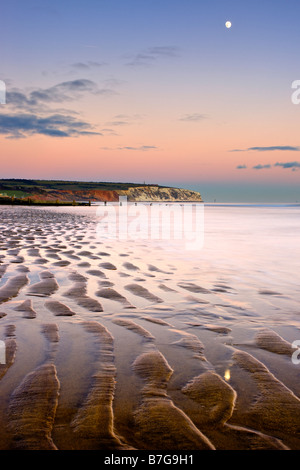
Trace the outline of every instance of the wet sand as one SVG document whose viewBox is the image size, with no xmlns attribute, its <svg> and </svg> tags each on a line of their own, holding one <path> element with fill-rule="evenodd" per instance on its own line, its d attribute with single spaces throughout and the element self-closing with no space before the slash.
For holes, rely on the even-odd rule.
<svg viewBox="0 0 300 470">
<path fill-rule="evenodd" d="M 272 270 L 273 261 L 241 255 L 230 258 L 227 249 L 210 245 L 197 256 L 167 242 L 146 240 L 113 240 L 108 236 L 96 237 L 95 208 L 36 208 L 5 207 L 0 209 L 0 339 L 6 343 L 6 363 L 0 365 L 0 449 L 42 449 L 46 450 L 83 449 L 118 450 L 211 450 L 300 449 L 300 366 L 292 363 L 292 341 L 300 339 L 299 288 L 283 264 Z"/>
</svg>

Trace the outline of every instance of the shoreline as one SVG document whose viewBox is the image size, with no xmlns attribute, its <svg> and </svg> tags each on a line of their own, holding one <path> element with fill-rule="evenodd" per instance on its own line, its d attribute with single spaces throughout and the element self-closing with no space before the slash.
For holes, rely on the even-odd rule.
<svg viewBox="0 0 300 470">
<path fill-rule="evenodd" d="M 0 206 L 65 206 L 69 207 L 70 206 L 91 206 L 91 202 L 82 202 L 56 201 L 36 201 L 32 200 L 28 201 L 19 199 L 8 199 L 2 200 L 2 198 L 0 198 Z"/>
</svg>

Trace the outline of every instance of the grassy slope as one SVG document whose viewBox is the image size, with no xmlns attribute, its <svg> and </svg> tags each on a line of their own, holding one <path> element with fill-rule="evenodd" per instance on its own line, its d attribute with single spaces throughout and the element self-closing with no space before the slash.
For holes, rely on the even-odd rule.
<svg viewBox="0 0 300 470">
<path fill-rule="evenodd" d="M 133 183 L 122 183 L 100 182 L 78 182 L 74 181 L 38 180 L 14 179 L 0 179 L 0 193 L 4 193 L 11 195 L 14 193 L 20 197 L 22 192 L 26 196 L 33 192 L 35 188 L 41 189 L 45 191 L 50 190 L 95 190 L 93 189 L 102 190 L 126 190 L 130 187 L 146 186 L 153 186 Z"/>
<path fill-rule="evenodd" d="M 1 189 L 1 186 L 0 189 L 0 194 L 1 192 L 3 196 L 7 196 L 11 197 L 14 196 L 17 198 L 27 197 L 31 195 L 30 194 L 26 192 L 20 190 L 16 190 L 10 189 L 11 190 L 5 189 Z"/>
</svg>

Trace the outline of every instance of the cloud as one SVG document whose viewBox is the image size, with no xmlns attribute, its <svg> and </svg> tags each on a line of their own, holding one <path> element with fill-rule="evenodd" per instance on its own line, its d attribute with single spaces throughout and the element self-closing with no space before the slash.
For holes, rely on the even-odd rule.
<svg viewBox="0 0 300 470">
<path fill-rule="evenodd" d="M 43 101 L 46 102 L 57 102 L 72 101 L 78 98 L 80 94 L 85 93 L 97 93 L 97 85 L 93 81 L 85 79 L 78 79 L 76 80 L 63 82 L 56 85 L 47 89 L 36 90 L 30 93 L 30 98 L 39 102 Z"/>
<path fill-rule="evenodd" d="M 132 151 L 145 151 L 158 150 L 158 147 L 151 145 L 143 145 L 141 146 L 136 147 L 130 146 L 126 146 L 114 148 L 108 147 L 103 147 L 100 149 L 105 150 L 118 150 L 125 151 L 123 150 Z"/>
<path fill-rule="evenodd" d="M 46 117 L 39 117 L 35 115 L 26 113 L 27 114 L 0 115 L 0 134 L 6 135 L 9 138 L 17 139 L 20 138 L 25 138 L 34 135 L 43 135 L 53 137 L 75 137 L 87 135 L 102 135 L 101 133 L 93 131 L 90 124 L 68 115 L 53 114 Z"/>
<path fill-rule="evenodd" d="M 103 135 L 112 136 L 119 136 L 119 135 L 114 129 L 104 128 L 100 130 Z"/>
<path fill-rule="evenodd" d="M 157 47 L 152 47 L 148 49 L 148 51 L 152 56 L 156 57 L 163 56 L 172 57 L 176 57 L 178 56 L 179 48 L 176 46 L 155 46 Z"/>
<path fill-rule="evenodd" d="M 239 152 L 256 151 L 260 152 L 271 151 L 300 151 L 300 147 L 296 146 L 270 146 L 268 147 L 252 147 L 245 149 L 234 149 L 229 151 L 232 152 Z"/>
<path fill-rule="evenodd" d="M 179 56 L 179 48 L 176 46 L 153 46 L 155 47 L 150 47 L 132 57 L 132 60 L 125 65 L 132 66 L 142 66 L 149 65 L 162 58 L 174 58 Z"/>
<path fill-rule="evenodd" d="M 98 95 L 103 95 L 116 93 L 109 88 L 100 88 L 94 81 L 86 79 L 77 79 L 60 83 L 48 88 L 38 88 L 25 91 L 15 88 L 8 91 L 6 96 L 7 100 L 7 104 L 5 108 L 6 113 L 0 115 L 0 134 L 5 135 L 10 139 L 23 138 L 38 134 L 53 137 L 75 137 L 87 135 L 103 135 L 102 132 L 95 131 L 90 123 L 81 119 L 76 111 L 69 110 L 57 105 L 76 101 L 87 94 Z"/>
<path fill-rule="evenodd" d="M 132 115 L 124 114 L 119 114 L 112 117 L 113 120 L 111 121 L 106 122 L 105 125 L 109 127 L 119 127 L 129 125 L 135 123 L 142 120 L 143 116 L 139 114 Z"/>
<path fill-rule="evenodd" d="M 116 126 L 118 127 L 119 126 L 124 126 L 130 124 L 126 121 L 110 121 L 112 122 L 107 122 L 106 125 L 110 126 L 114 126 L 112 127 Z"/>
<path fill-rule="evenodd" d="M 16 88 L 8 91 L 6 97 L 7 105 L 17 109 L 32 111 L 38 109 L 43 112 L 43 107 L 58 103 L 70 102 L 80 99 L 84 94 L 105 95 L 109 95 L 116 94 L 116 92 L 110 88 L 105 87 L 100 89 L 95 82 L 87 79 L 76 79 L 78 80 L 67 81 L 60 83 L 48 88 L 39 88 L 26 93 Z"/>
<path fill-rule="evenodd" d="M 274 164 L 258 164 L 252 167 L 252 169 L 257 170 L 270 169 L 273 167 L 280 167 L 284 169 L 290 169 L 293 171 L 297 171 L 300 167 L 300 162 L 296 161 L 292 162 L 284 162 L 280 163 L 278 162 Z M 237 169 L 247 169 L 247 167 L 244 163 L 243 165 L 239 165 L 235 168 Z"/>
<path fill-rule="evenodd" d="M 88 61 L 86 62 L 78 62 L 71 64 L 71 68 L 72 67 L 78 70 L 89 70 L 95 68 L 99 68 L 107 65 L 108 64 L 104 62 Z"/>
<path fill-rule="evenodd" d="M 108 79 L 103 80 L 104 85 L 105 83 L 105 88 L 108 88 L 106 87 L 112 88 L 120 86 L 125 84 L 126 82 L 126 80 L 114 78 L 112 77 L 110 78 L 106 78 Z"/>
<path fill-rule="evenodd" d="M 187 114 L 182 117 L 179 119 L 180 121 L 189 122 L 199 122 L 205 119 L 207 119 L 207 115 L 203 114 L 195 113 L 193 114 Z"/>
<path fill-rule="evenodd" d="M 253 151 L 261 151 L 259 152 L 266 151 L 300 151 L 300 147 L 286 146 L 272 146 L 270 147 L 253 147 L 248 149 L 248 150 Z"/>
<path fill-rule="evenodd" d="M 130 66 L 143 66 L 148 65 L 156 60 L 156 57 L 150 54 L 149 54 L 140 53 L 135 56 L 134 57 L 131 62 L 129 62 L 125 65 Z"/>
<path fill-rule="evenodd" d="M 271 168 L 271 165 L 270 164 L 266 164 L 264 165 L 258 164 L 258 165 L 251 167 L 256 170 L 269 169 Z"/>
<path fill-rule="evenodd" d="M 277 163 L 273 165 L 276 167 L 281 167 L 285 169 L 294 169 L 300 168 L 300 162 L 294 161 L 295 162 L 291 162 Z"/>
<path fill-rule="evenodd" d="M 126 146 L 124 147 L 119 147 L 118 150 L 126 150 L 141 151 L 156 150 L 157 148 L 156 146 L 142 145 L 143 146 L 135 147 Z"/>
<path fill-rule="evenodd" d="M 100 90 L 96 83 L 90 80 L 86 79 L 78 79 L 76 80 L 68 81 L 60 83 L 54 86 L 47 89 L 43 89 L 32 91 L 30 94 L 30 98 L 37 101 L 53 102 L 57 102 L 72 101 L 77 100 L 82 94 L 87 93 L 96 95 L 103 94 L 107 94 L 116 93 L 111 90 L 106 88 Z"/>
<path fill-rule="evenodd" d="M 10 106 L 18 108 L 26 108 L 36 106 L 36 102 L 31 100 L 23 93 L 15 89 L 15 91 L 7 91 L 6 96 L 7 101 L 7 105 Z"/>
</svg>

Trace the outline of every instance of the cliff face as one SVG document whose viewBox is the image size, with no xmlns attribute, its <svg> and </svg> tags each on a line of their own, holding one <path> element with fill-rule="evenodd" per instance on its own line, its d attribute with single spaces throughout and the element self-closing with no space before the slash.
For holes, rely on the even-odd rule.
<svg viewBox="0 0 300 470">
<path fill-rule="evenodd" d="M 142 202 L 142 201 L 157 202 L 166 201 L 199 202 L 203 202 L 200 193 L 188 190 L 175 188 L 168 188 L 152 186 L 143 186 L 141 187 L 136 187 L 130 188 L 126 191 L 122 191 L 122 195 L 127 196 L 129 201 Z"/>
<path fill-rule="evenodd" d="M 119 202 L 119 196 L 127 196 L 129 202 L 158 202 L 167 201 L 174 202 L 178 201 L 187 202 L 203 202 L 200 193 L 183 189 L 158 187 L 156 186 L 142 186 L 140 187 L 129 187 L 128 190 L 50 190 L 32 191 L 30 198 L 35 201 L 54 201 L 58 200 L 64 202 L 70 202 L 74 200 L 80 202 L 90 201 L 95 202 L 103 201 L 110 202 Z"/>
<path fill-rule="evenodd" d="M 95 201 L 117 202 L 119 199 L 119 195 L 117 191 L 95 190 L 53 190 L 49 191 L 34 192 L 33 194 L 30 194 L 30 199 L 37 201 L 41 200 L 46 201 L 54 201 L 58 200 L 64 202 L 71 202 L 75 200 L 77 202 L 86 202 L 90 201 L 97 202 Z"/>
</svg>

